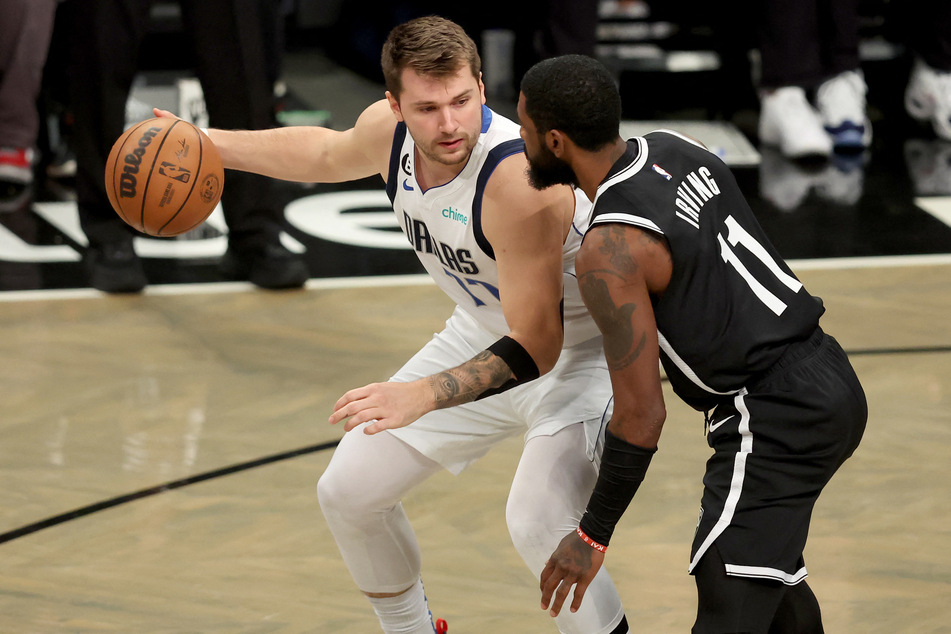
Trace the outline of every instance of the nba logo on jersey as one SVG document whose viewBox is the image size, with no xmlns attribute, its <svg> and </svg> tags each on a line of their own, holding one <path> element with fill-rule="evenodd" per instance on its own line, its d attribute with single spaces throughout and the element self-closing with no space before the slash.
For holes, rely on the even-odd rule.
<svg viewBox="0 0 951 634">
<path fill-rule="evenodd" d="M 652 169 L 659 174 L 669 181 L 672 177 L 668 172 L 661 167 L 655 163 L 652 165 Z"/>
</svg>

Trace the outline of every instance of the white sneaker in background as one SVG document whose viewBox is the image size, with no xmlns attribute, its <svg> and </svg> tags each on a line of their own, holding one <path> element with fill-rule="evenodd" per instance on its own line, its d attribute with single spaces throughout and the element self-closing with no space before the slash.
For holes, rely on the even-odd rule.
<svg viewBox="0 0 951 634">
<path fill-rule="evenodd" d="M 761 160 L 759 168 L 759 191 L 762 198 L 768 201 L 781 211 L 789 213 L 794 212 L 807 203 L 830 203 L 841 206 L 854 206 L 862 197 L 864 186 L 864 167 L 869 157 L 869 151 L 834 155 L 831 160 L 822 164 L 809 165 L 783 157 L 777 150 L 767 147 L 761 149 Z"/>
<path fill-rule="evenodd" d="M 951 140 L 951 72 L 944 72 L 931 68 L 920 59 L 916 59 L 905 93 L 905 107 L 910 116 L 921 121 L 930 120 L 935 133 L 942 139 Z"/>
<path fill-rule="evenodd" d="M 770 147 L 763 147 L 760 152 L 759 177 L 759 192 L 761 197 L 771 203 L 782 212 L 793 212 L 804 203 L 811 190 L 816 170 L 810 170 L 781 155 L 777 149 Z"/>
<path fill-rule="evenodd" d="M 867 106 L 866 99 L 867 87 L 861 70 L 844 71 L 820 84 L 816 94 L 816 105 L 826 130 L 831 137 L 835 149 L 848 150 L 860 150 L 870 146 L 872 138 L 872 127 L 867 115 Z"/>
<path fill-rule="evenodd" d="M 946 196 L 951 195 L 951 142 L 935 139 L 907 139 L 904 145 L 904 154 L 909 176 L 913 184 L 913 188 L 915 196 Z"/>
<path fill-rule="evenodd" d="M 820 199 L 842 206 L 855 206 L 860 200 L 864 190 L 864 167 L 869 159 L 869 151 L 844 154 L 836 154 L 823 172 L 816 180 L 814 184 L 814 190 Z"/>
<path fill-rule="evenodd" d="M 819 115 L 806 98 L 805 91 L 800 87 L 789 86 L 761 93 L 761 106 L 759 118 L 759 137 L 762 144 L 778 147 L 784 157 L 795 159 L 800 159 L 812 157 L 828 157 L 832 151 L 832 140 L 824 129 Z"/>
</svg>

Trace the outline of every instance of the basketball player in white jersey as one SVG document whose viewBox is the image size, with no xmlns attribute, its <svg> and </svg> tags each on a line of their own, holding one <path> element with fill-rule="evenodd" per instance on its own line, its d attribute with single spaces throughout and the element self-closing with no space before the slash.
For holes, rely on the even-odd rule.
<svg viewBox="0 0 951 634">
<path fill-rule="evenodd" d="M 382 59 L 387 98 L 368 106 L 350 131 L 301 126 L 263 131 L 209 131 L 226 167 L 302 182 L 343 182 L 380 174 L 405 234 L 432 278 L 458 304 L 443 330 L 388 381 L 351 390 L 338 401 L 329 422 L 345 422 L 346 433 L 317 486 L 321 507 L 355 583 L 369 598 L 385 632 L 434 632 L 421 581 L 420 548 L 400 502 L 410 489 L 443 468 L 457 474 L 503 439 L 521 433 L 526 441 L 507 504 L 506 519 L 515 546 L 537 579 L 551 550 L 580 519 L 597 477 L 598 439 L 610 412 L 611 388 L 598 330 L 582 304 L 574 274 L 574 258 L 591 205 L 565 187 L 536 192 L 528 183 L 519 126 L 486 108 L 476 45 L 456 23 L 429 16 L 396 27 L 385 42 Z M 608 574 L 602 570 L 589 587 L 584 607 L 555 619 L 560 632 L 579 634 L 622 634 L 629 631 L 620 600 Z"/>
</svg>

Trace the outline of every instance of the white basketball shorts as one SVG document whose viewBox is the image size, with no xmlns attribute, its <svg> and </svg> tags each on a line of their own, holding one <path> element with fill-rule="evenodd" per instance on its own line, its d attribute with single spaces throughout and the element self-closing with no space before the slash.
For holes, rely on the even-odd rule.
<svg viewBox="0 0 951 634">
<path fill-rule="evenodd" d="M 526 442 L 535 436 L 553 434 L 571 424 L 585 423 L 587 457 L 599 464 L 604 432 L 613 408 L 612 390 L 600 336 L 562 350 L 556 366 L 540 378 L 502 393 L 463 405 L 432 411 L 408 426 L 388 431 L 456 475 L 500 441 L 518 433 L 523 433 Z M 486 330 L 470 315 L 458 306 L 446 323 L 445 329 L 437 334 L 392 377 L 391 381 L 408 382 L 454 367 L 470 359 L 498 339 L 499 335 Z"/>
</svg>

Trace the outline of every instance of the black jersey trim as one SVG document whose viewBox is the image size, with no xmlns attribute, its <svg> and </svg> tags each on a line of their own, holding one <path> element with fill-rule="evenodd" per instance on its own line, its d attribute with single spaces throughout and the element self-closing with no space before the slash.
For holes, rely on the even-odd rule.
<svg viewBox="0 0 951 634">
<path fill-rule="evenodd" d="M 404 122 L 398 122 L 394 132 L 393 142 L 390 156 L 387 180 L 385 190 L 392 205 L 395 201 L 399 180 L 400 158 L 407 131 L 407 128 Z"/>
<path fill-rule="evenodd" d="M 499 144 L 490 150 L 477 178 L 476 187 L 472 203 L 473 234 L 477 243 L 486 255 L 494 260 L 494 250 L 484 234 L 482 227 L 481 217 L 482 205 L 485 187 L 490 177 L 501 161 L 514 154 L 524 152 L 524 142 L 520 139 L 512 139 Z"/>
</svg>

